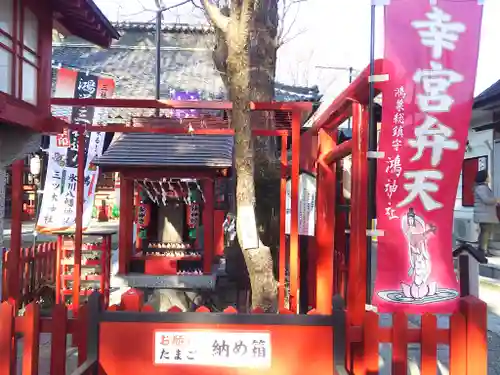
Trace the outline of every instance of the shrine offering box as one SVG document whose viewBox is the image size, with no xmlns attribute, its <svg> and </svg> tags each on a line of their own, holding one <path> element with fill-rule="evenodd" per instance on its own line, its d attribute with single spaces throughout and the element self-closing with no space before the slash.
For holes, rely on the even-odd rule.
<svg viewBox="0 0 500 375">
<path fill-rule="evenodd" d="M 162 256 L 145 256 L 144 259 L 144 273 L 151 275 L 175 275 L 177 272 L 177 261 L 175 258 L 171 258 Z"/>
</svg>

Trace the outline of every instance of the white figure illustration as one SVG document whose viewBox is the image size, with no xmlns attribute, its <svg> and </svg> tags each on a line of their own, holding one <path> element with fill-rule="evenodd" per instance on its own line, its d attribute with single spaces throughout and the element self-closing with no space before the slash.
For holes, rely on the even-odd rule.
<svg viewBox="0 0 500 375">
<path fill-rule="evenodd" d="M 403 216 L 401 222 L 403 231 L 407 239 L 409 255 L 409 267 L 408 276 L 412 277 L 412 282 L 408 284 L 401 282 L 402 291 L 405 297 L 415 300 L 419 300 L 436 294 L 437 290 L 437 283 L 429 280 L 432 265 L 427 246 L 427 239 L 436 231 L 436 227 L 432 225 L 427 225 L 421 217 L 417 216 L 412 208 L 410 208 L 407 215 Z"/>
</svg>

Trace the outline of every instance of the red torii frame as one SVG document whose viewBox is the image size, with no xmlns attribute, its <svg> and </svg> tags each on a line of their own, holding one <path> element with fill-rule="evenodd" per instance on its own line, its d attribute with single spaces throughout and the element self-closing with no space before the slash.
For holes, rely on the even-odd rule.
<svg viewBox="0 0 500 375">
<path fill-rule="evenodd" d="M 291 310 L 296 312 L 298 308 L 299 278 L 300 263 L 299 254 L 298 219 L 298 200 L 300 137 L 300 131 L 303 112 L 312 112 L 312 102 L 251 102 L 250 109 L 254 111 L 290 111 L 292 115 L 292 130 L 278 130 L 252 129 L 253 136 L 281 136 L 283 144 L 281 157 L 282 165 L 280 191 L 281 206 L 280 211 L 280 262 L 285 259 L 285 230 L 284 232 L 287 165 L 287 137 L 291 134 L 292 138 L 291 193 L 291 207 L 290 258 L 290 277 L 291 281 L 290 304 Z M 181 101 L 138 99 L 89 99 L 53 98 L 50 104 L 61 106 L 88 106 L 110 108 L 189 109 L 224 110 L 232 110 L 232 102 L 216 101 Z M 109 124 L 105 126 L 86 126 L 71 124 L 59 119 L 57 123 L 58 132 L 62 132 L 66 128 L 73 131 L 78 131 L 80 135 L 89 131 L 130 133 L 135 132 L 144 132 L 170 134 L 234 134 L 233 129 L 195 129 L 189 132 L 185 129 L 153 127 L 149 126 L 133 127 L 120 124 Z M 78 178 L 77 185 L 75 243 L 75 254 L 73 306 L 78 306 L 80 294 L 81 255 L 83 224 L 82 226 L 84 182 L 83 178 Z M 78 176 L 84 176 L 84 137 L 79 135 L 78 160 Z M 281 267 L 279 278 L 280 282 L 279 293 L 280 301 L 284 301 L 285 267 Z"/>
<path fill-rule="evenodd" d="M 367 254 L 367 200 L 368 168 L 367 163 L 369 114 L 367 108 L 369 100 L 369 84 L 370 70 L 368 66 L 347 89 L 343 92 L 327 107 L 316 116 L 310 129 L 302 135 L 304 143 L 301 166 L 304 170 L 315 171 L 317 175 L 316 236 L 314 244 L 316 249 L 316 311 L 322 314 L 331 314 L 335 272 L 334 257 L 336 218 L 336 198 L 337 182 L 334 163 L 352 153 L 351 186 L 351 227 L 349 260 L 348 269 L 349 281 L 347 285 L 347 303 L 351 324 L 360 325 L 364 317 L 366 296 Z M 352 115 L 352 138 L 338 145 L 334 130 Z M 375 76 L 382 73 L 383 60 L 375 60 Z"/>
</svg>

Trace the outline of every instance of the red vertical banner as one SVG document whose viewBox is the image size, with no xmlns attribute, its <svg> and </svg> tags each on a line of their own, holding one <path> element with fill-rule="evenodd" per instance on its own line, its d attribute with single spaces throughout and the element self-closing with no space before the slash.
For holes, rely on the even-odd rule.
<svg viewBox="0 0 500 375">
<path fill-rule="evenodd" d="M 377 178 L 377 226 L 386 233 L 378 239 L 377 273 L 373 303 L 378 306 L 380 312 L 404 311 L 408 313 L 450 313 L 457 309 L 459 297 L 459 289 L 452 258 L 452 233 L 453 211 L 471 115 L 479 45 L 482 6 L 476 1 L 414 0 L 410 1 L 392 1 L 385 8 L 385 72 L 390 76 L 383 88 L 383 116 L 378 149 L 386 154 L 378 161 Z"/>
</svg>

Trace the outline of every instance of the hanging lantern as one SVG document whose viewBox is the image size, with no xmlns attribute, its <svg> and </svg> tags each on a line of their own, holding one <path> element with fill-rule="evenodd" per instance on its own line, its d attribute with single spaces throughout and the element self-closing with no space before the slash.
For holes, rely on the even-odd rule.
<svg viewBox="0 0 500 375">
<path fill-rule="evenodd" d="M 186 206 L 187 211 L 188 227 L 190 228 L 194 228 L 198 227 L 199 223 L 200 209 L 199 204 L 195 202 L 191 203 L 191 204 Z"/>
<path fill-rule="evenodd" d="M 30 173 L 35 177 L 39 175 L 41 171 L 41 161 L 39 155 L 34 155 L 30 160 Z"/>
<path fill-rule="evenodd" d="M 149 204 L 145 203 L 141 203 L 138 207 L 137 220 L 137 224 L 140 229 L 146 229 L 150 222 L 151 212 L 149 205 Z"/>
</svg>

